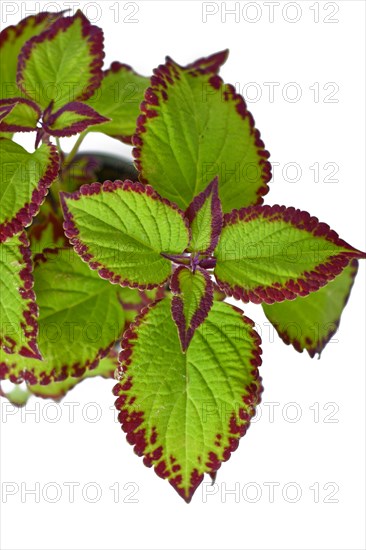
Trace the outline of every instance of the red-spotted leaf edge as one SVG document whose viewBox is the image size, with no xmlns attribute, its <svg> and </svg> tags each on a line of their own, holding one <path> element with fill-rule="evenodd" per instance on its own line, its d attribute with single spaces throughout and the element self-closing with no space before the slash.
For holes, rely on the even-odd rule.
<svg viewBox="0 0 366 550">
<path fill-rule="evenodd" d="M 6 244 L 0 244 L 1 249 L 1 262 L 7 265 L 9 262 L 8 268 L 15 269 L 13 262 L 21 262 L 19 268 L 19 272 L 14 273 L 14 280 L 20 299 L 23 304 L 23 309 L 22 316 L 16 326 L 9 327 L 10 333 L 6 334 L 6 319 L 2 318 L 0 322 L 4 324 L 1 328 L 0 347 L 8 354 L 12 354 L 16 353 L 24 357 L 40 360 L 42 357 L 37 345 L 38 325 L 37 321 L 38 315 L 38 309 L 34 292 L 33 267 L 31 257 L 31 252 L 25 231 L 12 238 Z M 2 285 L 1 295 L 2 309 L 13 308 L 15 305 L 7 303 L 7 289 L 9 282 L 6 283 L 5 273 L 1 273 Z M 5 250 L 8 245 L 18 249 L 14 258 L 8 258 Z M 4 327 L 5 333 L 2 332 Z"/>
<path fill-rule="evenodd" d="M 291 300 L 299 296 L 306 296 L 310 293 L 317 290 L 336 277 L 348 264 L 351 259 L 358 258 L 366 258 L 366 253 L 356 249 L 340 238 L 338 234 L 327 225 L 308 213 L 295 208 L 276 205 L 272 206 L 262 206 L 258 205 L 233 211 L 224 215 L 223 229 L 219 245 L 216 250 L 217 263 L 215 269 L 215 277 L 219 286 L 227 295 L 246 302 L 263 303 L 271 304 L 285 300 Z M 226 256 L 230 257 L 231 262 L 237 265 L 240 260 L 243 267 L 246 260 L 248 267 L 263 272 L 265 276 L 271 277 L 271 272 L 264 272 L 259 260 L 247 259 L 240 256 L 240 250 L 245 250 L 245 246 L 265 245 L 265 237 L 261 236 L 258 243 L 252 241 L 252 236 L 248 234 L 248 242 L 238 239 L 229 243 L 224 229 L 239 224 L 249 223 L 258 219 L 263 225 L 279 221 L 306 232 L 314 238 L 320 238 L 334 245 L 335 251 L 325 262 L 317 264 L 314 260 L 312 269 L 300 272 L 296 278 L 288 277 L 287 281 L 283 284 L 276 282 L 261 285 L 251 288 L 232 283 L 228 280 L 224 281 L 221 272 Z M 276 264 L 272 259 L 272 270 L 276 270 Z M 242 272 L 245 277 L 244 266 Z M 292 261 L 292 265 L 298 265 Z M 275 271 L 272 275 L 275 279 Z M 339 246 L 339 251 L 335 249 Z"/>
<path fill-rule="evenodd" d="M 85 380 L 99 376 L 105 379 L 113 379 L 115 371 L 118 367 L 118 352 L 112 348 L 105 357 L 101 358 L 98 365 L 91 370 L 86 370 L 84 374 L 79 378 L 69 377 L 62 381 L 56 382 L 52 382 L 47 385 L 36 384 L 32 385 L 27 384 L 27 388 L 34 396 L 45 399 L 52 399 L 55 401 L 59 401 L 77 385 Z"/>
<path fill-rule="evenodd" d="M 41 12 L 22 19 L 18 24 L 9 26 L 3 29 L 0 34 L 0 55 L 2 63 L 0 82 L 0 98 L 13 98 L 19 95 L 19 90 L 16 84 L 17 61 L 21 49 L 26 42 L 34 36 L 44 31 L 57 19 L 61 18 L 68 10 L 57 12 Z"/>
<path fill-rule="evenodd" d="M 260 338 L 253 328 L 254 323 L 233 306 L 220 302 L 215 303 L 205 323 L 198 328 L 186 355 L 181 352 L 178 336 L 170 316 L 170 299 L 163 299 L 144 309 L 124 335 L 119 359 L 121 364 L 118 370 L 119 383 L 114 387 L 113 393 L 117 398 L 115 405 L 120 412 L 118 418 L 129 442 L 138 456 L 144 456 L 144 465 L 153 467 L 158 476 L 167 480 L 185 501 L 189 502 L 207 472 L 212 476 L 238 447 L 240 439 L 246 433 L 263 389 L 258 369 L 261 363 Z M 205 404 L 211 403 L 212 416 L 204 417 Z M 222 330 L 222 324 L 229 328 L 227 335 Z M 154 338 L 162 340 L 158 347 Z"/>
<path fill-rule="evenodd" d="M 27 230 L 29 240 L 33 256 L 34 255 L 41 253 L 46 249 L 62 248 L 70 246 L 68 240 L 65 235 L 63 229 L 63 217 L 60 209 L 54 209 L 50 201 L 46 199 L 37 215 L 34 219 L 32 225 Z"/>
<path fill-rule="evenodd" d="M 78 101 L 74 101 L 65 105 L 55 112 L 50 114 L 49 109 L 45 111 L 43 119 L 43 129 L 51 135 L 58 137 L 68 137 L 82 132 L 87 128 L 92 125 L 100 124 L 109 121 L 109 119 L 99 114 L 91 107 Z"/>
<path fill-rule="evenodd" d="M 84 374 L 78 378 L 70 376 L 58 382 L 51 382 L 47 385 L 37 384 L 26 384 L 26 389 L 19 386 L 20 380 L 13 379 L 14 387 L 9 391 L 4 391 L 0 382 L 0 396 L 6 398 L 14 405 L 20 407 L 24 406 L 32 395 L 44 399 L 51 399 L 58 402 L 76 386 L 87 379 L 98 377 L 105 379 L 113 379 L 118 365 L 118 352 L 113 347 L 107 355 L 100 360 L 98 365 L 92 370 L 86 370 Z M 9 362 L 0 357 L 0 371 L 6 369 L 14 363 L 14 356 L 9 355 Z"/>
<path fill-rule="evenodd" d="M 218 192 L 218 177 L 215 177 L 205 190 L 194 198 L 192 202 L 186 210 L 185 215 L 190 224 L 192 237 L 191 238 L 190 249 L 209 255 L 213 252 L 217 245 L 219 240 L 222 228 L 223 218 L 221 203 Z"/>
<path fill-rule="evenodd" d="M 44 147 L 48 147 L 48 163 L 40 179 L 36 188 L 32 191 L 28 201 L 15 213 L 11 219 L 6 219 L 0 223 L 0 242 L 4 242 L 8 238 L 14 235 L 30 224 L 33 217 L 37 214 L 44 199 L 48 192 L 48 189 L 56 178 L 58 174 L 59 166 L 59 158 L 56 147 L 48 142 Z M 0 138 L 0 144 L 3 139 L 4 138 Z M 32 154 L 36 155 L 37 151 Z"/>
<path fill-rule="evenodd" d="M 0 131 L 5 132 L 28 132 L 36 130 L 37 122 L 41 115 L 41 110 L 35 102 L 26 98 L 17 97 L 15 98 L 4 99 L 0 100 Z M 27 111 L 27 118 L 24 118 L 25 115 L 24 111 Z"/>
<path fill-rule="evenodd" d="M 80 92 L 62 104 L 68 103 L 71 99 L 74 101 L 83 101 L 88 99 L 99 86 L 103 77 L 102 67 L 104 55 L 103 44 L 103 32 L 99 27 L 92 25 L 79 9 L 74 16 L 57 19 L 49 28 L 40 34 L 35 36 L 25 43 L 19 55 L 17 71 L 17 85 L 24 94 L 32 99 L 31 94 L 31 90 L 35 83 L 34 82 L 28 83 L 26 75 L 28 64 L 39 44 L 56 40 L 58 35 L 67 31 L 74 23 L 78 18 L 81 23 L 82 38 L 88 45 L 89 54 L 91 59 L 88 68 L 88 75 L 85 84 Z M 40 84 L 44 84 L 43 80 L 47 81 L 47 73 L 38 75 L 41 80 Z M 38 64 L 38 71 L 44 70 L 43 66 Z M 41 101 L 42 106 L 45 108 L 48 106 Z M 50 101 L 57 98 L 49 97 Z M 57 58 L 53 61 L 57 64 Z M 56 107 L 61 107 L 58 103 Z M 70 47 L 74 47 L 71 43 Z"/>
<path fill-rule="evenodd" d="M 42 357 L 41 361 L 21 357 L 15 353 L 2 358 L 0 372 L 0 379 L 5 378 L 15 383 L 25 380 L 30 385 L 38 384 L 47 385 L 52 382 L 60 382 L 70 377 L 80 378 L 88 371 L 94 370 L 102 359 L 107 355 L 123 331 L 125 324 L 125 314 L 118 300 L 118 288 L 104 281 L 94 272 L 69 248 L 63 249 L 47 249 L 41 254 L 35 255 L 34 288 L 39 308 L 38 324 L 39 328 L 38 345 Z"/>
<path fill-rule="evenodd" d="M 146 131 L 145 126 L 149 118 L 153 118 L 159 115 L 153 108 L 159 104 L 159 96 L 161 95 L 163 99 L 167 100 L 167 94 L 165 90 L 167 87 L 167 83 L 174 84 L 174 70 L 170 71 L 170 66 L 176 64 L 168 55 L 165 60 L 167 65 L 160 65 L 153 71 L 154 73 L 151 79 L 151 86 L 145 91 L 145 98 L 140 107 L 142 114 L 138 117 L 137 122 L 136 134 L 132 139 L 132 144 L 135 146 L 132 152 L 135 159 L 135 164 L 139 172 L 139 180 L 145 184 L 149 183 L 144 174 L 144 167 L 140 160 L 143 143 L 143 135 Z M 216 76 L 221 67 L 226 61 L 230 51 L 227 49 L 216 53 L 208 57 L 203 57 L 185 67 L 192 75 L 201 75 L 206 74 Z"/>
<path fill-rule="evenodd" d="M 234 86 L 225 83 L 217 73 L 228 57 L 227 49 L 183 67 L 167 56 L 165 65 L 159 65 L 151 79 L 151 86 L 145 93 L 145 99 L 141 105 L 141 114 L 137 120 L 137 129 L 132 141 L 134 148 L 132 152 L 141 182 L 152 185 L 159 193 L 174 201 L 182 208 L 187 208 L 198 191 L 202 191 L 205 185 L 204 179 L 209 178 L 209 173 L 202 179 L 199 174 L 204 164 L 214 166 L 218 159 L 210 157 L 207 150 L 208 136 L 212 142 L 210 148 L 216 147 L 218 157 L 229 139 L 233 140 L 232 147 L 224 152 L 227 156 L 232 151 L 240 150 L 241 173 L 254 169 L 257 173 L 255 184 L 252 175 L 246 175 L 242 192 L 232 174 L 239 159 L 235 158 L 229 178 L 227 168 L 221 182 L 220 195 L 224 212 L 230 212 L 235 205 L 263 204 L 263 196 L 269 192 L 268 182 L 271 178 L 271 166 L 268 160 L 269 156 L 259 132 L 242 96 L 236 93 Z M 169 104 L 170 90 L 179 85 L 183 75 L 189 78 L 202 78 L 202 86 L 196 99 L 203 105 L 209 102 L 209 95 L 203 99 L 206 84 L 214 95 L 220 94 L 220 103 L 232 104 L 232 111 L 237 119 L 246 122 L 241 129 L 242 139 L 239 129 L 232 133 L 230 126 L 226 129 L 225 143 L 215 143 L 215 132 L 207 132 L 208 122 L 199 137 L 198 156 L 192 164 L 192 152 L 186 144 L 183 151 L 178 138 L 189 142 L 191 136 L 179 135 L 180 125 L 178 114 L 176 120 L 172 121 L 172 112 L 164 118 L 164 106 Z M 175 171 L 180 171 L 181 184 L 174 181 L 164 181 L 162 174 L 169 180 Z M 165 129 L 159 128 L 159 132 L 153 127 L 158 118 L 164 121 Z M 245 161 L 248 151 L 254 155 L 255 160 Z M 168 165 L 172 157 L 177 167 L 171 170 Z M 220 171 L 225 165 L 222 154 L 220 160 L 222 165 L 218 164 Z M 190 97 L 185 89 L 185 101 L 189 102 Z M 168 142 L 171 152 L 163 151 Z M 169 133 L 169 140 L 164 139 L 164 131 Z M 170 135 L 169 128 L 176 131 L 177 135 Z M 152 145 L 156 138 L 156 150 Z M 195 151 L 192 138 L 191 148 Z M 226 118 L 221 125 L 227 124 Z M 218 119 L 213 112 L 212 117 Z M 204 144 L 205 150 L 200 151 Z M 160 163 L 165 154 L 164 162 Z"/>
<path fill-rule="evenodd" d="M 179 336 L 183 353 L 187 350 L 196 329 L 204 322 L 213 304 L 213 284 L 208 272 L 198 267 L 194 273 L 188 268 L 184 266 L 179 266 L 175 271 L 171 279 L 170 288 L 175 295 L 172 300 L 172 316 L 177 326 Z M 188 283 L 180 281 L 182 276 L 188 277 Z"/>
<path fill-rule="evenodd" d="M 190 234 L 188 224 L 183 212 L 174 204 L 163 198 L 150 187 L 137 182 L 115 180 L 114 182 L 107 180 L 103 184 L 97 183 L 82 186 L 79 190 L 73 193 L 61 193 L 61 202 L 65 218 L 64 230 L 75 250 L 93 270 L 97 270 L 100 276 L 115 284 L 143 289 L 151 289 L 162 285 L 171 276 L 171 266 L 162 253 L 166 246 L 171 247 L 173 253 L 179 249 L 180 253 L 188 246 Z M 86 236 L 93 237 L 93 233 L 89 231 L 90 223 L 99 236 L 86 242 Z M 120 208 L 113 209 L 110 203 L 119 199 Z M 102 259 L 102 251 L 107 249 L 108 254 Z M 141 208 L 140 212 L 135 212 L 137 202 Z M 126 223 L 126 216 L 130 217 L 131 223 Z M 152 281 L 152 274 L 156 276 Z M 103 215 L 101 210 L 104 206 Z"/>
<path fill-rule="evenodd" d="M 270 305 L 263 303 L 262 305 L 265 315 L 272 324 L 280 337 L 285 344 L 293 346 L 295 350 L 301 353 L 306 350 L 312 359 L 318 353 L 319 359 L 325 347 L 338 330 L 343 310 L 348 302 L 358 269 L 358 260 L 352 260 L 344 270 L 325 286 L 305 297 L 298 297 L 293 300 Z"/>
</svg>

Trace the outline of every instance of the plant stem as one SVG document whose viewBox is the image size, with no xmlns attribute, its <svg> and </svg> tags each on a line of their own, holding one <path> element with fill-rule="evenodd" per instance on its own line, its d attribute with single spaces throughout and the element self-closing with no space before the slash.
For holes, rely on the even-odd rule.
<svg viewBox="0 0 366 550">
<path fill-rule="evenodd" d="M 84 130 L 79 136 L 72 149 L 68 155 L 67 156 L 63 164 L 63 168 L 65 168 L 70 165 L 78 151 L 79 148 L 82 142 L 86 136 L 88 132 Z"/>
<path fill-rule="evenodd" d="M 62 151 L 60 141 L 61 140 L 57 137 L 55 138 L 58 151 L 58 152 L 61 157 Z"/>
</svg>

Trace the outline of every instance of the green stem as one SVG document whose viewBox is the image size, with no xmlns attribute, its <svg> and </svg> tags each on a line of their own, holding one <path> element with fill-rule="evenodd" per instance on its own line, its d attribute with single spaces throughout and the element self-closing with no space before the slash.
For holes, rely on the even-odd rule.
<svg viewBox="0 0 366 550">
<path fill-rule="evenodd" d="M 72 149 L 68 155 L 67 156 L 63 165 L 63 169 L 69 166 L 73 160 L 78 151 L 79 148 L 82 142 L 88 133 L 87 130 L 80 134 Z"/>
<path fill-rule="evenodd" d="M 62 151 L 60 141 L 61 140 L 57 137 L 54 139 L 56 140 L 56 144 L 58 151 L 58 152 L 61 157 Z"/>
</svg>

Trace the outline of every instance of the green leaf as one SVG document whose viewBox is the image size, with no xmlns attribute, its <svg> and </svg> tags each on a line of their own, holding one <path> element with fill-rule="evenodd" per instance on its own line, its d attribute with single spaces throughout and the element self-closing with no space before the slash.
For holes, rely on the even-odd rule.
<svg viewBox="0 0 366 550">
<path fill-rule="evenodd" d="M 0 100 L 0 109 L 4 112 L 5 109 L 10 109 L 8 113 L 1 118 L 0 126 L 0 130 L 7 132 L 22 132 L 35 131 L 37 128 L 37 123 L 41 115 L 41 112 L 37 104 L 30 100 L 23 98 L 12 98 L 10 99 L 4 99 Z"/>
<path fill-rule="evenodd" d="M 166 199 L 162 199 L 151 187 L 128 181 L 122 182 L 118 180 L 114 182 L 107 181 L 102 185 L 97 183 L 83 186 L 75 194 L 61 194 L 65 219 L 65 232 L 75 250 L 92 268 L 99 271 L 100 276 L 120 285 L 143 288 L 152 288 L 163 284 L 171 274 L 171 262 L 163 257 L 160 253 L 181 254 L 186 248 L 189 241 L 189 233 L 183 213 Z"/>
<path fill-rule="evenodd" d="M 34 37 L 25 44 L 20 52 L 17 75 L 17 84 L 24 93 L 45 109 L 52 102 L 55 110 L 70 102 L 88 99 L 99 85 L 102 79 L 103 47 L 103 34 L 100 28 L 92 25 L 80 10 L 72 17 L 66 17 L 59 19 L 46 31 L 39 35 Z"/>
<path fill-rule="evenodd" d="M 59 382 L 52 382 L 47 385 L 36 384 L 27 386 L 30 392 L 37 397 L 48 398 L 58 401 L 62 399 L 67 393 L 77 385 L 87 379 L 99 376 L 103 378 L 113 378 L 118 365 L 118 359 L 117 361 L 118 354 L 113 350 L 111 350 L 108 355 L 100 360 L 98 365 L 92 370 L 86 370 L 82 377 L 77 378 L 69 376 L 68 378 Z"/>
<path fill-rule="evenodd" d="M 106 357 L 102 358 L 97 366 L 92 370 L 87 370 L 80 378 L 68 376 L 65 380 L 57 382 L 51 382 L 46 385 L 39 384 L 27 385 L 25 389 L 16 384 L 10 391 L 6 392 L 2 389 L 0 383 L 0 395 L 8 399 L 13 404 L 19 406 L 24 406 L 28 400 L 30 396 L 34 395 L 38 397 L 47 398 L 57 401 L 61 400 L 68 392 L 81 382 L 88 378 L 93 378 L 99 376 L 106 379 L 113 378 L 118 365 L 118 355 L 116 351 L 112 349 Z M 23 359 L 19 356 L 8 356 L 0 351 L 0 370 L 2 366 L 7 367 L 11 365 L 12 361 L 21 364 Z"/>
<path fill-rule="evenodd" d="M 0 34 L 0 55 L 2 63 L 2 69 L 0 73 L 0 98 L 12 98 L 19 96 L 19 90 L 16 84 L 16 78 L 18 57 L 23 46 L 28 40 L 44 31 L 56 20 L 63 16 L 61 13 L 42 12 L 36 15 L 33 15 L 22 20 L 16 25 L 5 28 Z"/>
<path fill-rule="evenodd" d="M 23 379 L 32 385 L 37 383 L 44 385 L 54 381 L 61 381 L 70 376 L 80 378 L 86 371 L 95 368 L 100 360 L 109 350 L 112 345 L 121 335 L 125 320 L 123 311 L 117 297 L 118 288 L 105 282 L 94 272 L 70 249 L 54 249 L 37 256 L 37 261 L 34 272 L 34 287 L 39 308 L 39 331 L 38 344 L 44 361 L 23 360 L 18 362 L 12 357 L 7 369 L 4 366 L 1 378 Z"/>
<path fill-rule="evenodd" d="M 222 291 L 220 289 L 217 284 L 213 281 L 214 297 L 214 301 L 224 301 L 226 298 L 226 294 Z"/>
<path fill-rule="evenodd" d="M 232 212 L 224 217 L 224 225 L 219 244 L 214 252 L 217 262 L 214 274 L 219 286 L 228 294 L 246 302 L 251 301 L 258 303 L 265 302 L 270 304 L 288 299 L 292 300 L 297 296 L 305 296 L 323 286 L 341 272 L 352 258 L 365 258 L 365 254 L 355 249 L 343 240 L 328 226 L 306 212 L 282 206 L 256 206 Z"/>
<path fill-rule="evenodd" d="M 41 207 L 39 212 L 28 229 L 27 232 L 30 242 L 32 254 L 35 255 L 43 252 L 45 249 L 62 248 L 69 245 L 67 238 L 65 236 L 63 229 L 63 219 L 61 209 L 51 203 L 48 197 Z"/>
<path fill-rule="evenodd" d="M 270 165 L 267 160 L 269 155 L 254 125 L 253 117 L 248 111 L 243 98 L 237 94 L 233 86 L 223 83 L 217 73 L 227 57 L 227 50 L 200 60 L 183 68 L 169 58 L 154 71 L 150 86 L 145 95 L 145 102 L 140 106 L 143 113 L 139 118 L 137 132 L 132 141 L 136 147 L 133 151 L 140 174 L 140 181 L 151 184 L 162 196 L 169 198 L 185 210 L 197 194 L 203 191 L 217 174 L 220 182 L 219 192 L 224 213 L 233 209 L 263 202 L 262 196 L 268 192 L 267 182 L 270 178 Z"/>
<path fill-rule="evenodd" d="M 218 194 L 218 177 L 214 179 L 203 192 L 193 199 L 185 214 L 190 224 L 191 234 L 191 239 L 189 249 L 191 251 L 209 255 L 213 252 L 218 243 L 222 228 L 223 221 L 221 203 Z"/>
<path fill-rule="evenodd" d="M 92 125 L 97 125 L 106 122 L 108 119 L 102 116 L 89 106 L 77 101 L 73 101 L 65 105 L 55 112 L 45 112 L 43 119 L 43 129 L 51 135 L 58 137 L 68 137 L 82 132 Z"/>
<path fill-rule="evenodd" d="M 1 279 L 0 306 L 0 347 L 8 354 L 17 353 L 26 357 L 41 358 L 37 344 L 37 335 L 38 331 L 37 318 L 38 311 L 33 290 L 33 281 L 31 255 L 28 241 L 25 232 L 12 237 L 0 245 L 0 269 Z"/>
<path fill-rule="evenodd" d="M 171 280 L 171 290 L 175 295 L 172 300 L 172 316 L 177 326 L 179 336 L 183 353 L 186 352 L 195 331 L 205 320 L 213 304 L 213 284 L 207 271 L 197 267 L 194 273 L 188 268 L 184 266 L 179 266 L 174 273 Z"/>
<path fill-rule="evenodd" d="M 16 104 L 16 101 L 15 103 L 10 100 L 5 100 L 4 104 L 4 100 L 0 100 L 0 122 L 2 122 L 10 113 L 13 109 Z"/>
<path fill-rule="evenodd" d="M 101 85 L 91 98 L 90 97 L 86 103 L 103 116 L 111 119 L 111 121 L 94 127 L 90 127 L 88 131 L 100 132 L 127 143 L 131 143 L 131 139 L 136 129 L 136 120 L 140 112 L 140 105 L 144 98 L 144 93 L 150 84 L 149 78 L 137 74 L 130 66 L 117 62 L 113 62 L 108 70 L 104 71 L 104 76 Z"/>
<path fill-rule="evenodd" d="M 241 315 L 240 310 L 222 302 L 215 302 L 206 320 L 195 332 L 186 354 L 182 353 L 177 331 L 170 312 L 171 300 L 167 298 L 158 302 L 145 311 L 125 334 L 122 343 L 120 381 L 114 388 L 114 393 L 117 397 L 116 406 L 120 411 L 119 420 L 130 444 L 134 445 L 136 454 L 144 457 L 145 465 L 154 467 L 159 476 L 167 479 L 187 503 L 202 480 L 205 472 L 213 474 L 238 446 L 240 437 L 245 434 L 262 389 L 257 367 L 260 363 L 260 339 L 253 329 L 253 322 Z"/>
<path fill-rule="evenodd" d="M 126 323 L 125 328 L 127 329 L 130 323 L 134 321 L 137 316 L 142 310 L 144 308 L 152 303 L 156 300 L 164 298 L 166 296 L 167 292 L 164 286 L 163 286 L 148 290 L 142 290 L 125 287 L 121 287 L 119 290 L 118 295 L 119 300 L 124 310 Z"/>
<path fill-rule="evenodd" d="M 1 172 L 0 187 L 1 212 L 0 219 L 0 243 L 15 234 L 31 223 L 32 219 L 37 213 L 51 184 L 55 179 L 58 172 L 59 158 L 55 146 L 50 144 L 42 144 L 34 153 L 29 153 L 22 147 L 9 139 L 0 139 L 0 168 Z"/>
<path fill-rule="evenodd" d="M 319 290 L 305 297 L 299 297 L 291 301 L 287 301 L 270 305 L 263 304 L 264 313 L 275 328 L 282 340 L 287 344 L 291 344 L 297 351 L 301 352 L 305 349 L 312 358 L 316 353 L 320 355 L 327 344 L 338 329 L 342 312 L 348 301 L 358 268 L 358 260 L 352 260 L 348 266 L 333 280 Z"/>
<path fill-rule="evenodd" d="M 71 163 L 61 167 L 61 173 L 60 177 L 62 184 L 62 189 L 68 192 L 72 192 L 80 188 L 81 185 L 95 182 L 99 180 L 98 171 L 100 168 L 100 161 L 92 154 L 81 155 L 83 154 L 75 156 Z"/>
</svg>

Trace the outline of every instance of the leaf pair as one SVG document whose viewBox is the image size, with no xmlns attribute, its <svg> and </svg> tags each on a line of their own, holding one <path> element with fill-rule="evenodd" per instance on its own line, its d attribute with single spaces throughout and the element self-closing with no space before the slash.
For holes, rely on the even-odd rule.
<svg viewBox="0 0 366 550">
<path fill-rule="evenodd" d="M 181 67 L 170 59 L 156 70 L 146 93 L 133 142 L 136 161 L 143 184 L 117 181 L 81 187 L 79 192 L 62 196 L 66 233 L 75 249 L 90 266 L 113 283 L 145 288 L 170 281 L 172 294 L 146 308 L 124 335 L 120 357 L 119 382 L 114 389 L 120 422 L 129 442 L 147 466 L 153 466 L 159 476 L 167 479 L 188 503 L 206 471 L 213 477 L 223 461 L 227 460 L 247 428 L 262 389 L 257 367 L 260 363 L 260 339 L 253 329 L 253 323 L 230 305 L 213 300 L 211 269 L 222 291 L 236 298 L 263 304 L 268 317 L 278 324 L 278 330 L 298 347 L 317 352 L 324 343 L 305 334 L 297 341 L 290 326 L 282 327 L 294 302 L 311 300 L 299 308 L 309 314 L 337 319 L 342 309 L 339 304 L 329 308 L 328 281 L 343 300 L 349 291 L 356 259 L 366 256 L 342 240 L 328 226 L 309 214 L 291 207 L 261 205 L 270 175 L 268 155 L 243 100 L 231 86 L 223 84 L 217 73 L 226 56 L 225 51 L 185 67 Z M 218 174 L 220 185 L 212 180 Z"/>
<path fill-rule="evenodd" d="M 90 107 L 81 102 L 91 96 L 102 80 L 103 42 L 103 32 L 97 27 L 92 25 L 79 10 L 73 17 L 45 13 L 25 19 L 15 28 L 5 29 L 2 34 L 3 52 L 9 56 L 8 66 L 5 70 L 5 77 L 0 108 L 10 110 L 0 123 L 0 130 L 7 132 L 28 131 L 36 131 L 38 121 L 42 116 L 42 130 L 38 130 L 39 137 L 45 133 L 56 136 L 70 136 L 83 130 L 91 124 L 97 124 L 108 120 Z M 16 86 L 6 95 L 12 81 Z"/>
<path fill-rule="evenodd" d="M 174 274 L 171 285 L 172 291 L 179 295 L 173 300 L 173 315 L 181 335 L 182 349 L 186 350 L 195 330 L 207 316 L 213 300 L 213 284 L 208 274 L 199 265 L 204 265 L 217 243 L 222 225 L 221 205 L 218 197 L 217 178 L 192 204 L 185 215 L 177 206 L 162 198 L 148 186 L 137 183 L 116 181 L 82 186 L 80 190 L 72 194 L 61 194 L 65 218 L 65 232 L 75 249 L 92 268 L 98 270 L 102 277 L 120 285 L 148 289 L 164 284 L 172 273 L 171 259 L 177 263 L 190 261 L 192 270 L 182 266 Z M 192 253 L 191 257 L 185 254 L 186 250 Z"/>
<path fill-rule="evenodd" d="M 171 283 L 171 289 L 175 295 L 172 312 L 180 335 L 183 352 L 187 349 L 195 330 L 205 319 L 213 303 L 213 286 L 209 275 L 203 268 L 213 268 L 218 285 L 227 294 L 247 302 L 271 304 L 315 292 L 341 272 L 351 259 L 364 257 L 363 253 L 350 246 L 325 224 L 305 212 L 282 206 L 254 206 L 235 211 L 222 217 L 217 178 L 192 203 L 184 214 L 177 206 L 162 198 L 150 187 L 137 183 L 116 181 L 82 186 L 78 192 L 62 195 L 66 234 L 78 254 L 104 278 L 124 286 L 143 288 L 152 288 L 166 283 L 172 272 L 171 262 L 183 265 L 174 272 Z"/>
<path fill-rule="evenodd" d="M 46 385 L 52 382 L 59 382 L 71 377 L 81 378 L 87 370 L 93 370 L 122 333 L 125 323 L 124 312 L 118 298 L 118 288 L 106 283 L 72 252 L 70 248 L 49 250 L 37 256 L 33 275 L 31 271 L 30 250 L 25 235 L 21 234 L 1 245 L 2 259 L 1 271 L 7 292 L 1 292 L 1 345 L 5 353 L 2 357 L 0 372 L 0 378 L 8 378 L 15 382 L 25 379 L 30 385 L 37 384 Z M 16 262 L 19 266 L 19 282 L 13 279 Z M 37 295 L 37 306 L 34 300 Z"/>
<path fill-rule="evenodd" d="M 0 132 L 21 132 L 37 130 L 37 142 L 46 134 L 58 137 L 71 136 L 89 129 L 102 132 L 125 141 L 129 142 L 134 131 L 140 102 L 149 79 L 136 74 L 129 66 L 114 62 L 109 70 L 102 72 L 102 66 L 104 55 L 102 30 L 91 24 L 80 10 L 73 17 L 65 17 L 61 14 L 43 13 L 26 18 L 15 27 L 9 27 L 1 33 L 0 40 L 2 57 L 6 60 L 0 100 Z M 102 126 L 94 130 L 95 125 Z M 37 126 L 40 120 L 41 128 Z"/>
</svg>

